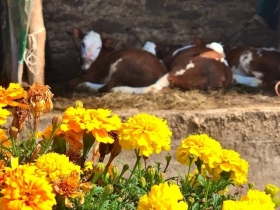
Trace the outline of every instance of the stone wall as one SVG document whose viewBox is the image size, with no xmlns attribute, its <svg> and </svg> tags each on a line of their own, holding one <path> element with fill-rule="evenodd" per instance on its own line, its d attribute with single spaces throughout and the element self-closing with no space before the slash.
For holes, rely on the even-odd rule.
<svg viewBox="0 0 280 210">
<path fill-rule="evenodd" d="M 48 45 L 51 50 L 50 57 L 52 62 L 46 70 L 47 79 L 54 80 L 66 80 L 77 75 L 79 53 L 70 37 L 66 32 L 71 30 L 72 27 L 79 27 L 85 31 L 91 29 L 101 32 L 102 36 L 114 38 L 118 41 L 117 48 L 136 47 L 141 46 L 132 34 L 127 32 L 125 28 L 132 28 L 143 42 L 147 40 L 156 41 L 172 44 L 189 44 L 194 36 L 199 36 L 203 38 L 208 42 L 213 41 L 226 41 L 231 44 L 238 44 L 244 42 L 251 44 L 270 45 L 274 43 L 274 32 L 271 39 L 264 38 L 260 34 L 271 35 L 271 31 L 264 30 L 263 28 L 255 30 L 255 26 L 249 27 L 229 40 L 230 37 L 243 27 L 246 22 L 253 18 L 257 6 L 258 0 L 236 0 L 232 1 L 222 0 L 113 0 L 63 0 L 59 1 L 55 0 L 44 1 L 44 15 L 48 38 Z M 256 38 L 261 37 L 262 41 Z M 258 33 L 253 35 L 251 32 Z"/>
</svg>

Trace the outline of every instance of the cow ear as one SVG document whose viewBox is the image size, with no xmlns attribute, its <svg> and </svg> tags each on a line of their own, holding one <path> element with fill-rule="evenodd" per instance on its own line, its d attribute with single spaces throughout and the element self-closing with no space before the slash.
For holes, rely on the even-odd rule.
<svg viewBox="0 0 280 210">
<path fill-rule="evenodd" d="M 77 28 L 73 28 L 72 30 L 73 36 L 81 40 L 83 39 L 84 35 L 84 34 L 81 29 Z"/>
<path fill-rule="evenodd" d="M 102 46 L 103 46 L 107 48 L 111 48 L 109 47 L 113 48 L 115 46 L 116 42 L 114 39 L 110 38 L 106 38 L 102 40 Z"/>
<path fill-rule="evenodd" d="M 195 37 L 193 39 L 193 44 L 196 46 L 205 46 L 205 44 L 203 40 L 201 39 L 203 38 Z"/>
</svg>

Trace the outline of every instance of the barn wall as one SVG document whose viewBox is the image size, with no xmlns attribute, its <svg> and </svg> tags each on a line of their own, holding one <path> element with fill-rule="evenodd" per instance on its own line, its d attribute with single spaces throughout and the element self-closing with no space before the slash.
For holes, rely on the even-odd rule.
<svg viewBox="0 0 280 210">
<path fill-rule="evenodd" d="M 114 38 L 118 40 L 117 48 L 123 47 L 140 46 L 132 34 L 127 33 L 126 28 L 131 27 L 142 41 L 150 40 L 173 44 L 187 44 L 191 42 L 193 36 L 198 36 L 202 37 L 207 41 L 229 41 L 228 38 L 244 26 L 243 24 L 252 18 L 256 10 L 258 0 L 192 0 L 93 0 L 49 0 L 44 2 L 44 15 L 49 44 L 51 51 L 52 64 L 49 68 L 53 71 L 46 69 L 47 75 L 47 79 L 56 80 L 66 80 L 77 75 L 79 53 L 75 48 L 74 44 L 66 32 L 71 30 L 72 27 L 79 27 L 85 31 L 93 28 L 98 31 L 102 31 L 102 36 Z M 274 37 L 262 38 L 261 33 L 266 35 L 270 33 L 263 29 L 257 31 L 251 27 L 251 31 L 247 29 L 230 40 L 230 44 L 244 43 L 266 45 L 270 45 L 274 43 Z M 256 38 L 261 36 L 262 40 Z"/>
</svg>

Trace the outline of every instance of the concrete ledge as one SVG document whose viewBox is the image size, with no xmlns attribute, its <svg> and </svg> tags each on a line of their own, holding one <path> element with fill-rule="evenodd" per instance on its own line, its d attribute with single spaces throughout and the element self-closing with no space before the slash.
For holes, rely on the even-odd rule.
<svg viewBox="0 0 280 210">
<path fill-rule="evenodd" d="M 124 120 L 131 116 L 140 112 L 150 113 L 167 120 L 169 125 L 173 132 L 172 150 L 170 152 L 173 158 L 177 147 L 180 145 L 182 139 L 193 133 L 207 133 L 221 143 L 224 148 L 233 149 L 241 154 L 241 157 L 249 162 L 249 175 L 248 180 L 255 183 L 257 188 L 262 189 L 268 182 L 280 186 L 280 157 L 279 121 L 280 117 L 280 108 L 276 107 L 264 107 L 262 108 L 254 107 L 248 108 L 212 109 L 204 110 L 184 111 L 170 110 L 140 111 L 136 109 L 124 110 L 115 110 L 114 113 L 116 113 Z M 168 176 L 177 174 L 176 170 L 183 172 L 187 171 L 186 167 L 179 164 L 174 159 L 169 169 Z M 43 130 L 50 123 L 52 118 L 57 112 L 53 112 L 42 116 L 39 129 Z M 118 159 L 120 159 L 134 165 L 134 153 L 123 151 Z M 148 163 L 154 166 L 154 161 L 159 161 L 165 164 L 164 156 L 168 153 L 164 152 L 159 155 L 154 155 L 149 159 Z"/>
</svg>

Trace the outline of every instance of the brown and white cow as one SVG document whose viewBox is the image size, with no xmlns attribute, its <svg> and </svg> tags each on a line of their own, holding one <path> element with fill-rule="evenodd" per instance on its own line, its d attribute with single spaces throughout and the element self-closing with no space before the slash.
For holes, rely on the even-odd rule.
<svg viewBox="0 0 280 210">
<path fill-rule="evenodd" d="M 140 88 L 122 87 L 120 91 L 130 93 L 138 93 L 138 94 L 150 92 L 157 92 L 167 87 L 172 88 L 178 88 L 182 90 L 188 90 L 195 89 L 206 90 L 220 88 L 229 88 L 232 83 L 232 73 L 224 57 L 225 57 L 222 46 L 217 43 L 213 43 L 206 45 L 200 40 L 195 39 L 194 44 L 195 45 L 185 46 L 176 50 L 172 49 L 172 58 L 169 65 L 169 72 L 167 73 L 154 84 L 148 87 Z M 146 46 L 144 49 L 152 53 L 157 54 L 156 49 L 156 44 L 149 43 L 149 47 Z M 113 92 L 118 92 L 119 88 L 112 88 Z"/>
<path fill-rule="evenodd" d="M 68 83 L 68 87 L 72 88 L 76 87 L 79 89 L 84 89 L 102 92 L 108 92 L 113 88 L 119 86 L 142 87 L 148 86 L 153 84 L 162 76 L 167 72 L 167 70 L 163 63 L 154 55 L 141 49 L 136 49 L 116 50 L 113 48 L 114 44 L 114 39 L 101 39 L 100 35 L 94 31 L 90 31 L 85 34 L 78 28 L 74 28 L 72 31 L 74 36 L 81 40 L 81 50 L 82 70 L 86 73 L 78 78 L 72 80 Z"/>
<path fill-rule="evenodd" d="M 235 83 L 249 86 L 254 87 L 259 87 L 270 84 L 273 84 L 280 80 L 280 52 L 273 48 L 256 48 L 245 46 L 240 46 L 232 49 L 226 54 L 226 58 L 233 73 L 233 79 Z"/>
</svg>

